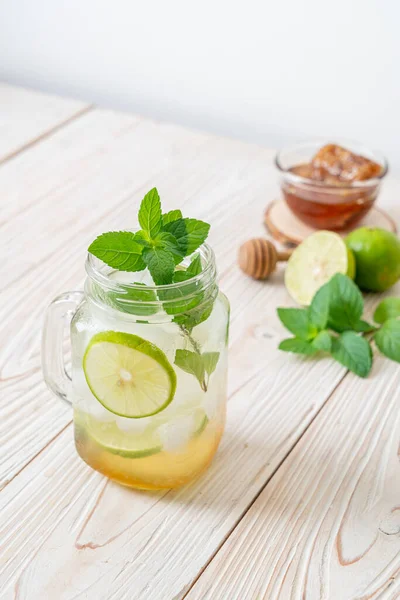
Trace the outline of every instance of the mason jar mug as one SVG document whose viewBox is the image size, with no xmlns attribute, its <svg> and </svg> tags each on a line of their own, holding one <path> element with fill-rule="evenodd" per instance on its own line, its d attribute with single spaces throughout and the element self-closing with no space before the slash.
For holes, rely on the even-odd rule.
<svg viewBox="0 0 400 600">
<path fill-rule="evenodd" d="M 173 488 L 191 481 L 209 465 L 218 447 L 225 424 L 229 304 L 226 298 L 218 289 L 214 253 L 206 243 L 199 249 L 203 270 L 197 276 L 168 285 L 158 286 L 138 280 L 144 274 L 115 271 L 89 254 L 86 265 L 87 276 L 83 292 L 72 292 L 61 295 L 50 304 L 46 314 L 42 344 L 42 361 L 45 381 L 50 389 L 73 406 L 74 433 L 77 452 L 88 465 L 110 478 L 128 486 L 147 489 Z M 71 374 L 67 373 L 63 352 L 64 324 L 70 322 L 71 348 Z"/>
</svg>

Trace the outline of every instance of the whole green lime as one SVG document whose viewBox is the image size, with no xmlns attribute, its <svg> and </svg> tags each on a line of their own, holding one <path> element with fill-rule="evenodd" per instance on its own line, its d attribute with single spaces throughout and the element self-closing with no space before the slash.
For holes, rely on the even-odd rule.
<svg viewBox="0 0 400 600">
<path fill-rule="evenodd" d="M 346 275 L 351 278 L 353 280 L 355 279 L 356 269 L 356 265 L 354 253 L 348 248 L 347 247 L 348 266 Z"/>
<path fill-rule="evenodd" d="M 400 240 L 396 235 L 388 231 L 377 228 L 362 227 L 349 234 L 345 240 L 348 247 L 353 251 L 356 264 L 356 274 L 355 281 L 360 288 L 369 291 L 382 292 L 386 290 L 396 283 L 400 277 Z"/>
</svg>

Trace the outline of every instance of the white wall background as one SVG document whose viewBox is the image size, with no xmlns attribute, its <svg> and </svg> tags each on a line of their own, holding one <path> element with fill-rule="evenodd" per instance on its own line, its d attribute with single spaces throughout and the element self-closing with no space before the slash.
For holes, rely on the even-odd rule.
<svg viewBox="0 0 400 600">
<path fill-rule="evenodd" d="M 387 154 L 393 168 L 400 170 L 400 0 L 226 0 L 79 0 L 0 0 L 0 79 L 96 102 L 101 104 L 273 146 L 308 137 L 343 136 L 361 141 Z"/>
</svg>

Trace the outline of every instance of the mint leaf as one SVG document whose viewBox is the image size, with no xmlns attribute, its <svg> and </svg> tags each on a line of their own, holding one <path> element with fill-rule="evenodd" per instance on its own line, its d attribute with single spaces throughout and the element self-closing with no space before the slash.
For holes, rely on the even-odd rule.
<svg viewBox="0 0 400 600">
<path fill-rule="evenodd" d="M 279 318 L 286 328 L 298 338 L 305 340 L 313 339 L 317 333 L 317 329 L 310 324 L 309 314 L 307 309 L 289 308 L 278 308 L 277 311 Z"/>
<path fill-rule="evenodd" d="M 138 215 L 139 223 L 143 230 L 149 234 L 150 238 L 154 238 L 160 231 L 162 224 L 162 218 L 160 198 L 157 189 L 153 188 L 145 195 L 141 203 Z"/>
<path fill-rule="evenodd" d="M 154 241 L 154 245 L 159 247 L 164 248 L 171 252 L 173 256 L 175 265 L 179 264 L 183 260 L 184 256 L 178 245 L 176 238 L 169 232 L 161 231 L 156 237 Z"/>
<path fill-rule="evenodd" d="M 173 281 L 176 282 L 181 282 L 186 281 L 196 276 L 201 273 L 202 269 L 201 259 L 199 254 L 196 254 L 192 261 L 185 271 L 184 269 L 175 271 Z"/>
<path fill-rule="evenodd" d="M 178 219 L 174 220 L 167 223 L 163 226 L 163 231 L 167 232 L 171 234 L 178 240 L 182 240 L 186 235 L 186 228 L 185 221 L 182 217 Z M 182 246 L 182 241 L 181 244 Z"/>
<path fill-rule="evenodd" d="M 105 233 L 97 237 L 89 246 L 88 251 L 95 256 L 111 267 L 123 271 L 135 272 L 143 270 L 146 266 L 142 256 L 143 247 L 136 240 L 134 233 L 126 231 L 112 232 Z"/>
<path fill-rule="evenodd" d="M 206 301 L 202 302 L 197 302 L 195 308 L 191 309 L 183 314 L 177 314 L 174 318 L 174 322 L 175 322 L 184 327 L 190 332 L 192 329 L 208 319 L 212 312 L 215 298 L 210 296 Z M 199 295 L 200 299 L 203 300 L 203 295 Z"/>
<path fill-rule="evenodd" d="M 182 323 L 186 321 L 187 317 L 186 313 L 190 311 L 198 305 L 199 305 L 202 299 L 202 294 L 196 294 L 196 289 L 189 288 L 186 292 L 178 288 L 170 288 L 172 289 L 159 290 L 158 293 L 159 298 L 163 303 L 163 308 L 167 314 L 179 317 L 182 319 Z"/>
<path fill-rule="evenodd" d="M 209 224 L 199 220 L 193 219 L 184 219 L 186 227 L 186 239 L 184 243 L 186 248 L 186 255 L 192 254 L 197 248 L 203 244 L 207 237 L 209 232 L 210 226 Z"/>
<path fill-rule="evenodd" d="M 366 333 L 374 331 L 377 329 L 374 325 L 369 323 L 364 320 L 360 319 L 356 324 L 355 322 L 354 329 L 355 331 L 361 333 Z"/>
<path fill-rule="evenodd" d="M 353 281 L 345 275 L 341 274 L 335 274 L 329 282 L 329 326 L 334 330 L 340 333 L 347 330 L 352 330 L 359 321 L 362 315 L 364 305 L 362 295 L 359 289 Z"/>
<path fill-rule="evenodd" d="M 159 299 L 163 302 L 163 307 L 165 311 L 168 314 L 176 316 L 182 319 L 182 323 L 186 322 L 188 315 L 186 313 L 203 303 L 204 294 L 197 282 L 187 284 L 183 288 L 174 286 L 168 289 L 158 290 Z M 172 274 L 175 278 L 176 273 Z"/>
<path fill-rule="evenodd" d="M 177 349 L 175 356 L 175 360 L 174 363 L 180 368 L 184 371 L 190 374 L 194 375 L 199 382 L 203 390 L 205 373 L 205 369 L 202 357 L 200 354 L 186 350 L 181 350 Z"/>
<path fill-rule="evenodd" d="M 177 241 L 173 235 L 167 232 L 161 231 L 154 239 L 152 242 L 151 246 L 154 247 L 160 247 L 169 249 L 170 248 L 177 248 Z"/>
<path fill-rule="evenodd" d="M 310 323 L 315 326 L 320 330 L 324 329 L 328 326 L 339 333 L 346 330 L 354 330 L 357 332 L 369 332 L 374 330 L 374 326 L 369 324 L 360 318 L 363 310 L 363 301 L 362 296 L 359 290 L 352 280 L 346 276 L 341 274 L 337 274 L 326 284 L 319 289 L 314 296 L 309 309 Z"/>
<path fill-rule="evenodd" d="M 172 283 L 175 266 L 173 255 L 167 249 L 154 247 L 152 248 L 145 248 L 143 251 L 143 259 L 149 270 L 155 284 L 158 285 L 163 285 Z"/>
<path fill-rule="evenodd" d="M 183 326 L 190 332 L 196 326 L 207 320 L 211 314 L 213 309 L 216 294 L 214 292 L 210 293 L 206 293 L 203 288 L 203 282 L 194 280 L 191 285 L 185 285 L 184 295 L 191 294 L 192 301 L 187 306 L 180 311 L 176 311 L 174 306 L 165 307 L 166 312 L 175 314 L 174 321 Z M 202 267 L 200 255 L 196 254 L 193 258 L 190 264 L 186 270 L 179 270 L 174 272 L 174 282 L 179 282 L 190 281 L 191 277 L 195 277 L 202 271 Z"/>
<path fill-rule="evenodd" d="M 178 210 L 172 210 L 162 215 L 162 222 L 163 226 L 173 221 L 180 219 L 182 219 L 182 214 L 181 210 L 177 209 Z"/>
<path fill-rule="evenodd" d="M 315 326 L 319 330 L 325 329 L 328 323 L 329 313 L 330 290 L 329 281 L 319 289 L 315 294 L 312 300 L 311 304 L 309 308 L 309 315 L 310 323 Z"/>
<path fill-rule="evenodd" d="M 326 331 L 322 331 L 313 339 L 312 343 L 313 347 L 317 349 L 322 351 L 329 352 L 331 351 L 332 341 L 331 335 Z"/>
<path fill-rule="evenodd" d="M 332 339 L 332 349 L 331 351 L 333 358 L 360 377 L 367 377 L 372 367 L 372 354 L 370 346 L 367 340 L 352 331 L 346 331 L 338 337 Z"/>
<path fill-rule="evenodd" d="M 141 283 L 135 282 L 135 286 L 140 286 L 140 289 L 138 289 L 127 287 L 118 292 L 110 292 L 106 294 L 106 301 L 112 306 L 126 313 L 142 316 L 146 316 L 154 314 L 157 312 L 159 307 L 148 303 L 156 302 L 158 299 L 154 290 L 148 288 L 145 284 Z"/>
<path fill-rule="evenodd" d="M 198 252 L 193 258 L 190 264 L 186 270 L 186 273 L 190 275 L 192 277 L 196 276 L 201 273 L 202 269 L 202 265 L 200 255 Z"/>
<path fill-rule="evenodd" d="M 400 362 L 400 321 L 396 319 L 387 319 L 374 336 L 374 341 L 381 352 L 387 357 L 397 362 Z"/>
<path fill-rule="evenodd" d="M 209 233 L 210 225 L 200 220 L 184 218 L 186 219 L 179 219 L 166 224 L 163 229 L 172 234 L 177 240 L 178 246 L 185 257 L 191 254 L 205 241 Z"/>
<path fill-rule="evenodd" d="M 390 297 L 383 300 L 377 307 L 375 311 L 373 316 L 373 320 L 377 323 L 382 324 L 389 319 L 394 318 L 400 317 L 400 298 L 394 297 Z"/>
<path fill-rule="evenodd" d="M 140 230 L 134 233 L 134 235 L 135 241 L 139 244 L 144 247 L 150 247 L 152 246 L 151 239 L 148 233 L 143 230 Z"/>
<path fill-rule="evenodd" d="M 289 338 L 284 340 L 280 343 L 278 347 L 281 350 L 301 354 L 310 355 L 315 354 L 318 350 L 311 344 L 313 343 L 297 338 Z"/>
<path fill-rule="evenodd" d="M 202 358 L 205 371 L 206 371 L 209 376 L 215 371 L 219 359 L 220 353 L 218 352 L 208 352 L 202 354 Z"/>
<path fill-rule="evenodd" d="M 178 283 L 186 281 L 192 278 L 193 277 L 189 274 L 188 274 L 186 270 L 182 269 L 183 270 L 178 270 L 174 272 L 173 279 L 173 283 Z"/>
<path fill-rule="evenodd" d="M 219 352 L 210 352 L 202 354 L 198 352 L 193 352 L 186 350 L 177 350 L 175 356 L 175 364 L 184 371 L 196 377 L 200 384 L 200 386 L 204 392 L 206 392 L 209 378 L 216 368 L 220 356 Z M 208 376 L 207 383 L 205 378 L 206 372 Z"/>
</svg>

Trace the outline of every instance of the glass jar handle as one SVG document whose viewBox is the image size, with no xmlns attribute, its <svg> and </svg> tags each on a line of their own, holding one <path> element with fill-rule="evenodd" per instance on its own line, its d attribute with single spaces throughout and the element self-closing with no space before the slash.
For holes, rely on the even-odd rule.
<svg viewBox="0 0 400 600">
<path fill-rule="evenodd" d="M 73 316 L 84 297 L 83 292 L 77 291 L 64 293 L 60 295 L 53 300 L 47 309 L 45 319 L 42 336 L 42 369 L 45 382 L 49 389 L 66 402 L 71 403 L 71 378 L 66 370 L 63 349 L 63 340 L 65 327 L 70 325 Z"/>
</svg>

